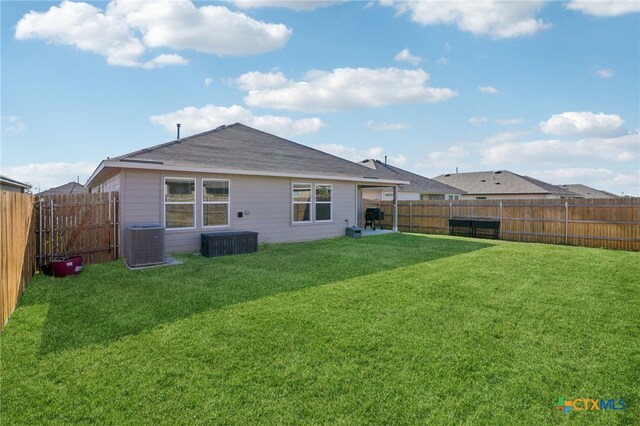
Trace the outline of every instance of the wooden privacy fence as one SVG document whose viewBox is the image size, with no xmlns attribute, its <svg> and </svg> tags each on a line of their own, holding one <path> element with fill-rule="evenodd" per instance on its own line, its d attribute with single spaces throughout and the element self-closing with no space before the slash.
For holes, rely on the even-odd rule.
<svg viewBox="0 0 640 426">
<path fill-rule="evenodd" d="M 113 191 L 106 193 L 93 193 L 66 195 L 54 195 L 39 197 L 36 204 L 38 220 L 37 242 L 39 258 L 46 262 L 52 258 L 61 257 L 68 255 L 81 255 L 85 263 L 100 263 L 117 259 L 119 246 L 118 193 Z"/>
<path fill-rule="evenodd" d="M 398 227 L 400 231 L 433 234 L 449 234 L 449 218 L 478 219 L 487 219 L 500 221 L 499 237 L 503 240 L 546 243 L 640 251 L 640 198 L 620 198 L 618 199 L 544 199 L 512 200 L 398 201 Z M 387 229 L 391 228 L 393 215 L 393 203 L 389 201 L 364 200 L 363 207 L 380 207 L 385 213 L 383 224 Z"/>
<path fill-rule="evenodd" d="M 0 294 L 0 332 L 13 312 L 20 296 L 37 270 L 38 266 L 68 255 L 82 255 L 85 263 L 98 263 L 117 259 L 119 246 L 118 192 L 109 193 L 39 196 L 2 191 L 1 198 L 2 205 L 0 254 L 2 276 Z"/>
<path fill-rule="evenodd" d="M 34 197 L 29 194 L 24 194 L 15 192 L 1 191 L 0 244 L 1 271 L 0 308 L 0 332 L 13 312 L 20 296 L 34 274 L 36 270 L 35 230 Z"/>
</svg>

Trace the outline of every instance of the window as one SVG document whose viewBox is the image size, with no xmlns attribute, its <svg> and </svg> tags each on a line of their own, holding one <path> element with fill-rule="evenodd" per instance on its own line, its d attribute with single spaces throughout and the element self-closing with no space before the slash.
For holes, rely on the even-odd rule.
<svg viewBox="0 0 640 426">
<path fill-rule="evenodd" d="M 225 180 L 203 179 L 203 227 L 229 226 L 229 180 Z"/>
<path fill-rule="evenodd" d="M 315 221 L 331 221 L 332 203 L 332 185 L 322 184 L 317 184 L 315 188 Z"/>
<path fill-rule="evenodd" d="M 191 228 L 195 226 L 195 179 L 185 178 L 165 178 L 165 228 Z"/>
<path fill-rule="evenodd" d="M 293 212 L 293 223 L 307 222 L 311 221 L 312 185 L 305 183 L 294 183 L 292 192 Z"/>
<path fill-rule="evenodd" d="M 447 199 L 450 200 L 459 200 L 459 195 L 447 195 Z"/>
</svg>

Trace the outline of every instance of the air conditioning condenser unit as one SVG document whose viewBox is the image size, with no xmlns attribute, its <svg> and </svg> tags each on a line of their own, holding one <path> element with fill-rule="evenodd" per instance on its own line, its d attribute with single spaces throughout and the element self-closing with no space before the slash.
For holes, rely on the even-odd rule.
<svg viewBox="0 0 640 426">
<path fill-rule="evenodd" d="M 125 255 L 127 265 L 131 267 L 138 267 L 156 265 L 165 263 L 165 231 L 163 227 L 159 225 L 132 225 L 127 227 L 125 238 Z"/>
</svg>

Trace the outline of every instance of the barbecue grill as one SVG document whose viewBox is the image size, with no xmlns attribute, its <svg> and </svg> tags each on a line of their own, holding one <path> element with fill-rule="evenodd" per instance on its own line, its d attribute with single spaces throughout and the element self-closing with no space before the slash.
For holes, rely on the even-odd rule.
<svg viewBox="0 0 640 426">
<path fill-rule="evenodd" d="M 384 219 L 384 212 L 379 208 L 367 208 L 365 212 L 365 230 L 369 225 L 375 231 L 377 225 L 380 229 L 384 229 L 380 221 Z"/>
</svg>

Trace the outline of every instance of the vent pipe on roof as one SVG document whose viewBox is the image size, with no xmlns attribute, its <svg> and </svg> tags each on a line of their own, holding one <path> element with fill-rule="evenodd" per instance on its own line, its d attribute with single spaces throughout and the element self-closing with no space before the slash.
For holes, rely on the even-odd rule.
<svg viewBox="0 0 640 426">
<path fill-rule="evenodd" d="M 180 139 L 180 130 L 181 124 L 179 123 L 176 124 L 177 128 L 177 139 Z"/>
<path fill-rule="evenodd" d="M 385 160 L 385 165 L 387 165 L 387 156 L 386 154 L 384 158 Z"/>
</svg>

